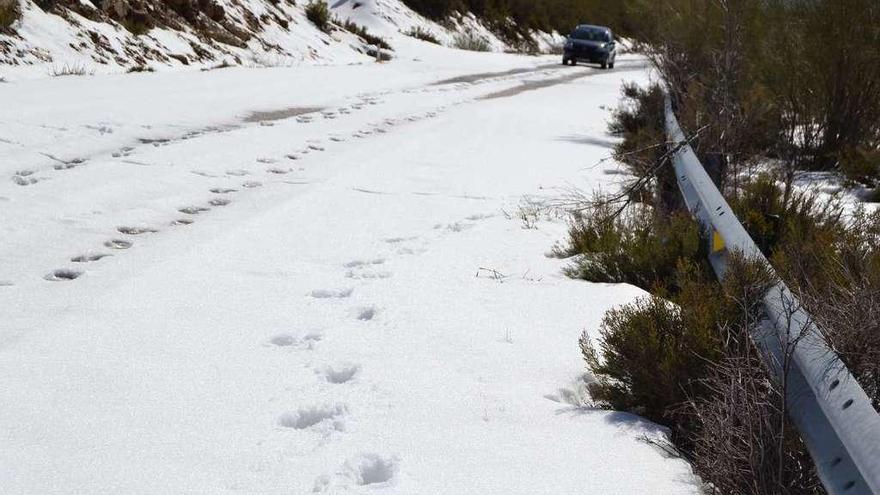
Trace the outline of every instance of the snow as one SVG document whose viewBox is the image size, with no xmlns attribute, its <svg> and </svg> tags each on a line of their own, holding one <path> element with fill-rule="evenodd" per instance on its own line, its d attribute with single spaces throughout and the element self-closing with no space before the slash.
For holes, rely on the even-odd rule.
<svg viewBox="0 0 880 495">
<path fill-rule="evenodd" d="M 179 30 L 157 27 L 142 35 L 134 35 L 118 24 L 91 21 L 74 12 L 67 12 L 68 19 L 44 11 L 31 0 L 21 0 L 22 18 L 13 25 L 17 35 L 0 34 L 0 78 L 10 81 L 46 78 L 66 67 L 81 69 L 87 73 L 123 73 L 132 68 L 145 66 L 158 71 L 190 72 L 214 67 L 221 64 L 263 67 L 298 67 L 316 65 L 345 65 L 371 62 L 364 41 L 341 29 L 334 29 L 330 34 L 322 32 L 307 19 L 305 11 L 306 2 L 274 2 L 270 0 L 214 0 L 227 11 L 227 21 L 253 35 L 244 47 L 205 42 L 190 26 Z M 451 29 L 416 14 L 399 0 L 330 1 L 331 16 L 341 21 L 349 20 L 386 39 L 394 49 L 393 57 L 406 59 L 429 56 L 446 51 L 429 43 L 412 38 L 404 34 L 416 27 L 432 33 L 446 46 L 451 46 L 456 33 L 471 32 L 485 39 L 494 51 L 502 52 L 510 48 L 471 14 L 450 22 Z M 535 33 L 539 48 L 545 51 L 562 41 L 556 33 Z M 261 19 L 279 18 L 289 22 L 285 29 L 274 21 L 260 21 L 260 27 L 255 30 L 245 22 L 244 10 Z M 182 56 L 187 59 L 186 65 L 178 59 Z M 207 56 L 201 58 L 194 47 Z"/>
<path fill-rule="evenodd" d="M 564 220 L 544 213 L 530 229 L 515 214 L 525 195 L 537 205 L 568 187 L 609 187 L 614 177 L 595 165 L 615 142 L 605 134 L 606 120 L 626 80 L 647 81 L 645 62 L 636 56 L 622 57 L 615 71 L 559 66 L 557 58 L 464 53 L 412 40 L 410 56 L 391 63 L 118 75 L 19 81 L 0 85 L 0 302 L 0 483 L 3 493 L 398 493 L 402 494 L 699 493 L 688 463 L 669 457 L 644 440 L 665 438 L 666 430 L 630 414 L 590 408 L 577 340 L 583 329 L 595 329 L 605 310 L 643 294 L 637 288 L 570 281 L 560 273 L 566 262 L 546 255 L 566 233 Z"/>
</svg>

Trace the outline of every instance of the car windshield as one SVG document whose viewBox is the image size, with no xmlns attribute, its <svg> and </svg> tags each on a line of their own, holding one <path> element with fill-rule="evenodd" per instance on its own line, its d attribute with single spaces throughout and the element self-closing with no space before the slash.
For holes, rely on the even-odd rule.
<svg viewBox="0 0 880 495">
<path fill-rule="evenodd" d="M 571 38 L 579 40 L 603 42 L 607 42 L 611 41 L 610 33 L 602 29 L 590 28 L 578 29 L 571 34 Z"/>
</svg>

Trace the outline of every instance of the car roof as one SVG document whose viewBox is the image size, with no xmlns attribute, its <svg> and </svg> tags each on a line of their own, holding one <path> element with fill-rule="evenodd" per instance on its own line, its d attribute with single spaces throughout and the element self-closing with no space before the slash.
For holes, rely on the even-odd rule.
<svg viewBox="0 0 880 495">
<path fill-rule="evenodd" d="M 576 26 L 575 30 L 588 29 L 604 30 L 610 32 L 611 32 L 611 29 L 607 27 L 603 26 L 586 24 L 581 24 Z"/>
</svg>

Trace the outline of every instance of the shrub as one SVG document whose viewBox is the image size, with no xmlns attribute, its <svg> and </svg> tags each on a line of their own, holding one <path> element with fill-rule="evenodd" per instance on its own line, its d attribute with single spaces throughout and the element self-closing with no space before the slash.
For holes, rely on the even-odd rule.
<svg viewBox="0 0 880 495">
<path fill-rule="evenodd" d="M 419 26 L 414 26 L 408 31 L 404 33 L 405 35 L 428 42 L 435 44 L 440 45 L 441 43 L 437 37 L 430 31 Z"/>
<path fill-rule="evenodd" d="M 765 255 L 771 257 L 785 246 L 798 245 L 804 251 L 816 249 L 820 251 L 832 246 L 836 237 L 843 234 L 844 226 L 841 220 L 843 210 L 838 202 L 823 200 L 818 194 L 810 192 L 789 192 L 788 197 L 770 174 L 761 174 L 744 182 L 737 197 L 731 199 L 730 204 L 750 235 Z"/>
<path fill-rule="evenodd" d="M 312 0 L 305 6 L 305 12 L 308 19 L 310 21 L 320 30 L 324 32 L 329 32 L 331 26 L 330 22 L 331 18 L 329 8 L 326 2 L 322 0 Z"/>
<path fill-rule="evenodd" d="M 483 52 L 491 51 L 491 46 L 488 40 L 471 30 L 466 30 L 455 35 L 453 39 L 453 47 L 464 50 Z"/>
<path fill-rule="evenodd" d="M 385 40 L 368 32 L 366 28 L 348 20 L 343 22 L 336 21 L 347 31 L 359 37 L 369 44 L 385 50 L 394 51 L 390 44 Z"/>
<path fill-rule="evenodd" d="M 0 30 L 8 28 L 12 26 L 12 24 L 20 18 L 21 13 L 19 9 L 17 1 L 5 2 L 7 1 L 0 1 Z"/>
<path fill-rule="evenodd" d="M 614 157 L 618 162 L 623 163 L 634 178 L 627 186 L 637 195 L 639 200 L 650 203 L 664 211 L 670 211 L 681 206 L 680 196 L 675 175 L 667 154 L 667 141 L 664 126 L 665 117 L 664 94 L 662 88 L 656 83 L 644 89 L 634 83 L 624 85 L 622 92 L 623 97 L 620 106 L 613 112 L 609 127 L 609 132 L 624 139 L 614 149 Z"/>
<path fill-rule="evenodd" d="M 729 275 L 720 286 L 706 267 L 688 260 L 678 260 L 674 274 L 679 290 L 669 300 L 655 296 L 639 299 L 632 303 L 606 313 L 599 328 L 599 349 L 594 348 L 586 334 L 580 340 L 581 350 L 588 367 L 597 380 L 590 388 L 592 397 L 601 405 L 634 412 L 672 428 L 680 446 L 687 446 L 700 429 L 699 418 L 691 417 L 686 408 L 687 403 L 705 399 L 713 392 L 705 383 L 715 364 L 731 352 L 738 352 L 751 345 L 748 330 L 756 326 L 762 315 L 761 299 L 774 280 L 766 265 L 732 256 Z"/>
<path fill-rule="evenodd" d="M 568 247 L 559 253 L 565 257 L 578 255 L 577 260 L 565 270 L 569 276 L 599 283 L 627 283 L 649 290 L 661 289 L 668 294 L 679 291 L 675 275 L 678 261 L 682 259 L 699 263 L 704 257 L 703 245 L 700 241 L 699 228 L 687 213 L 680 212 L 668 215 L 658 215 L 648 207 L 635 207 L 617 217 L 609 204 L 574 215 L 569 231 Z"/>
<path fill-rule="evenodd" d="M 77 76 L 94 75 L 94 69 L 87 69 L 84 65 L 76 64 L 66 64 L 62 66 L 53 66 L 49 71 L 49 75 L 52 77 Z"/>
<path fill-rule="evenodd" d="M 863 147 L 850 149 L 843 153 L 839 165 L 840 171 L 846 179 L 852 183 L 860 184 L 870 188 L 875 188 L 880 186 L 880 149 L 871 150 Z"/>
</svg>

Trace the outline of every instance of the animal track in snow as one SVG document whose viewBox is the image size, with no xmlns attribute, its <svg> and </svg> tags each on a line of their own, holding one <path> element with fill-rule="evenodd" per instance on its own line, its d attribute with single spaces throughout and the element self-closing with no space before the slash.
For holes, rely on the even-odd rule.
<svg viewBox="0 0 880 495">
<path fill-rule="evenodd" d="M 272 158 L 268 158 L 262 157 L 264 158 L 259 158 L 256 160 L 258 163 L 265 164 L 272 164 L 277 163 L 277 160 Z"/>
<path fill-rule="evenodd" d="M 53 167 L 54 170 L 68 170 L 73 168 L 86 162 L 87 160 L 82 158 L 78 158 L 67 161 L 55 158 L 57 162 Z"/>
<path fill-rule="evenodd" d="M 196 215 L 210 210 L 211 209 L 206 207 L 200 206 L 189 206 L 178 209 L 179 212 L 186 214 L 192 215 Z"/>
<path fill-rule="evenodd" d="M 231 200 L 223 198 L 217 198 L 209 200 L 209 203 L 211 206 L 220 207 L 229 205 L 231 202 Z"/>
<path fill-rule="evenodd" d="M 386 243 L 393 244 L 397 244 L 402 243 L 408 241 L 416 240 L 418 237 L 414 236 L 410 237 L 402 237 L 388 238 L 384 240 Z"/>
<path fill-rule="evenodd" d="M 238 191 L 236 189 L 228 188 L 213 188 L 209 191 L 215 194 L 227 194 L 232 193 Z"/>
<path fill-rule="evenodd" d="M 125 157 L 130 156 L 130 154 L 134 151 L 134 147 L 127 146 L 122 148 L 119 151 L 112 153 L 112 157 L 115 158 Z"/>
<path fill-rule="evenodd" d="M 359 485 L 363 486 L 379 484 L 390 482 L 396 474 L 399 468 L 399 460 L 395 457 L 386 457 L 371 453 L 360 455 L 347 461 L 345 465 L 346 470 L 351 478 Z"/>
<path fill-rule="evenodd" d="M 314 144 L 310 144 L 309 146 L 308 144 L 308 149 L 314 151 L 325 151 L 325 148 L 321 146 Z"/>
<path fill-rule="evenodd" d="M 81 271 L 66 269 L 59 269 L 55 270 L 44 276 L 45 279 L 49 281 L 68 281 L 76 279 L 82 275 Z"/>
<path fill-rule="evenodd" d="M 348 412 L 346 404 L 327 404 L 325 405 L 316 405 L 300 408 L 295 412 L 286 413 L 281 416 L 278 421 L 279 426 L 300 430 L 321 426 L 338 431 L 344 431 L 344 416 Z"/>
<path fill-rule="evenodd" d="M 24 186 L 36 184 L 40 180 L 35 177 L 31 176 L 36 172 L 32 170 L 21 170 L 15 172 L 12 178 L 13 182 L 20 186 Z"/>
<path fill-rule="evenodd" d="M 227 175 L 234 176 L 242 177 L 243 176 L 250 175 L 250 172 L 246 170 L 242 169 L 237 169 L 235 170 L 230 170 L 226 172 Z"/>
<path fill-rule="evenodd" d="M 493 218 L 496 216 L 493 214 L 474 214 L 467 217 L 466 216 L 466 220 L 473 221 L 477 221 L 489 219 Z"/>
<path fill-rule="evenodd" d="M 312 350 L 317 342 L 321 341 L 323 337 L 319 332 L 310 332 L 301 338 L 289 333 L 284 333 L 278 334 L 270 338 L 268 342 L 270 344 L 277 347 L 289 347 L 299 349 L 303 349 Z"/>
<path fill-rule="evenodd" d="M 150 233 L 154 233 L 158 232 L 158 230 L 146 227 L 137 227 L 121 226 L 117 227 L 117 231 L 123 234 L 128 235 L 140 235 Z"/>
<path fill-rule="evenodd" d="M 380 265 L 385 263 L 385 259 L 378 258 L 371 260 L 356 260 L 345 263 L 343 266 L 347 268 L 359 268 L 371 265 Z"/>
<path fill-rule="evenodd" d="M 114 249 L 122 250 L 131 248 L 133 244 L 130 241 L 117 239 L 113 239 L 105 242 L 104 246 L 109 248 Z"/>
<path fill-rule="evenodd" d="M 289 174 L 293 170 L 289 168 L 286 169 L 274 167 L 266 170 L 269 173 L 279 175 L 284 175 Z"/>
<path fill-rule="evenodd" d="M 86 254 L 75 256 L 70 259 L 71 262 L 80 263 L 85 263 L 94 262 L 102 259 L 107 257 L 111 257 L 111 254 L 103 253 L 94 253 L 92 254 Z"/>
<path fill-rule="evenodd" d="M 371 321 L 375 318 L 378 313 L 378 309 L 373 306 L 366 306 L 364 307 L 356 308 L 352 313 L 357 320 L 362 321 Z"/>
<path fill-rule="evenodd" d="M 247 181 L 243 183 L 242 182 L 242 187 L 247 188 L 255 188 L 260 187 L 264 184 L 258 181 Z"/>
<path fill-rule="evenodd" d="M 14 286 L 14 283 L 10 281 L 6 280 L 0 280 L 0 287 L 10 287 Z"/>
<path fill-rule="evenodd" d="M 179 226 L 190 225 L 194 223 L 194 221 L 190 219 L 177 219 L 171 222 L 172 227 L 173 226 Z"/>
<path fill-rule="evenodd" d="M 291 153 L 286 155 L 286 158 L 290 160 L 299 160 L 300 158 L 300 156 L 296 154 Z"/>
<path fill-rule="evenodd" d="M 334 299 L 348 298 L 353 294 L 354 290 L 353 288 L 346 288 L 344 289 L 317 289 L 310 292 L 309 294 L 312 298 L 321 299 Z"/>
<path fill-rule="evenodd" d="M 355 378 L 360 373 L 360 366 L 353 364 L 343 364 L 335 366 L 328 366 L 320 371 L 321 374 L 327 382 L 334 384 L 343 384 L 348 382 Z"/>
<path fill-rule="evenodd" d="M 376 279 L 387 279 L 392 277 L 394 275 L 389 271 L 381 271 L 359 270 L 350 270 L 346 273 L 346 277 L 352 279 L 363 279 L 367 280 Z"/>
</svg>

